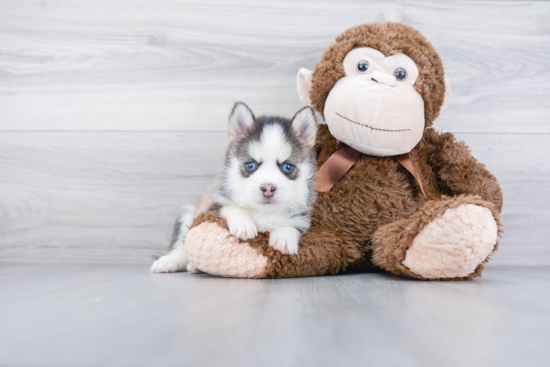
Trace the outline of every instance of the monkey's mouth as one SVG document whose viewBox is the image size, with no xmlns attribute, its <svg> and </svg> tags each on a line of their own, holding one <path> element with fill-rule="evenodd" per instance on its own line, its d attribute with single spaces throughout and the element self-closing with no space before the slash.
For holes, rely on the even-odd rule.
<svg viewBox="0 0 550 367">
<path fill-rule="evenodd" d="M 400 130 L 384 129 L 377 128 L 364 124 L 366 125 L 361 124 L 350 119 L 336 112 L 335 113 L 335 114 L 342 118 L 346 120 L 362 127 L 370 128 L 370 129 L 379 131 L 390 132 L 401 132 L 410 131 L 410 129 L 398 129 Z"/>
</svg>

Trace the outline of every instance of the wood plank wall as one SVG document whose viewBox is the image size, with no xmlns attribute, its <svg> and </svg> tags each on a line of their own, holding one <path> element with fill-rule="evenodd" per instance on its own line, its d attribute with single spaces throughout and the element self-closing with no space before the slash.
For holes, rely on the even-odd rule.
<svg viewBox="0 0 550 367">
<path fill-rule="evenodd" d="M 158 0 L 138 1 L 4 0 L 0 2 L 0 262 L 148 263 L 152 255 L 162 253 L 170 238 L 172 224 L 182 204 L 192 200 L 206 188 L 218 170 L 226 145 L 225 130 L 227 114 L 234 100 L 246 101 L 257 113 L 293 114 L 301 105 L 295 93 L 295 74 L 300 67 L 313 68 L 321 53 L 340 32 L 353 25 L 376 21 L 401 21 L 422 31 L 440 52 L 453 90 L 452 102 L 435 124 L 438 129 L 454 132 L 471 146 L 474 155 L 496 175 L 504 191 L 503 220 L 505 227 L 499 252 L 494 255 L 491 265 L 550 265 L 550 4 L 545 2 L 511 2 L 341 1 L 178 1 Z"/>
</svg>

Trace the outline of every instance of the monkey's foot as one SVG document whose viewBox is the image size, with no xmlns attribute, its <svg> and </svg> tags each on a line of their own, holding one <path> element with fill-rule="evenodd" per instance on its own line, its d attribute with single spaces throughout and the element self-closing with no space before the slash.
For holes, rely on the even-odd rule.
<svg viewBox="0 0 550 367">
<path fill-rule="evenodd" d="M 497 242 L 498 227 L 491 211 L 487 208 L 472 204 L 464 204 L 457 207 L 448 209 L 439 217 L 435 218 L 429 223 L 417 234 L 407 252 L 403 264 L 412 272 L 427 279 L 456 278 L 465 277 L 473 273 L 478 266 L 484 261 L 493 250 Z"/>
</svg>

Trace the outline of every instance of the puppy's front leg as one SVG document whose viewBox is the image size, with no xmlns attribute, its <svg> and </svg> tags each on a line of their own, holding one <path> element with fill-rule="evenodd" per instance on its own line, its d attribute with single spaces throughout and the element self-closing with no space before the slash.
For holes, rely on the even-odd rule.
<svg viewBox="0 0 550 367">
<path fill-rule="evenodd" d="M 278 251 L 283 254 L 291 255 L 295 255 L 298 253 L 299 243 L 301 236 L 300 231 L 296 228 L 292 226 L 280 226 L 270 232 L 269 244 L 274 250 Z"/>
<path fill-rule="evenodd" d="M 230 234 L 239 239 L 245 241 L 257 237 L 257 229 L 254 223 L 248 214 L 238 207 L 231 205 L 222 207 L 219 211 L 219 216 L 226 218 L 229 229 Z"/>
</svg>

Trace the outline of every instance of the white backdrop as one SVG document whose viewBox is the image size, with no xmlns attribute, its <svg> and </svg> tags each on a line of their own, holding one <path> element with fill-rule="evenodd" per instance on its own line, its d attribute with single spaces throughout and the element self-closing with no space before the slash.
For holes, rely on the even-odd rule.
<svg viewBox="0 0 550 367">
<path fill-rule="evenodd" d="M 295 91 L 295 75 L 300 67 L 312 68 L 334 37 L 350 26 L 373 21 L 401 21 L 422 31 L 440 52 L 454 93 L 450 105 L 434 125 L 439 129 L 453 132 L 470 145 L 474 155 L 496 175 L 504 191 L 503 221 L 505 226 L 500 249 L 493 257 L 492 265 L 550 265 L 550 3 L 541 2 L 459 2 L 452 4 L 431 2 L 299 1 L 256 2 L 248 0 L 228 1 L 45 1 L 0 0 L 0 262 L 26 262 L 148 263 L 153 255 L 162 252 L 168 244 L 173 223 L 182 204 L 199 196 L 218 171 L 226 144 L 225 125 L 233 101 L 244 100 L 257 113 L 277 113 L 290 116 L 301 106 Z"/>
</svg>

